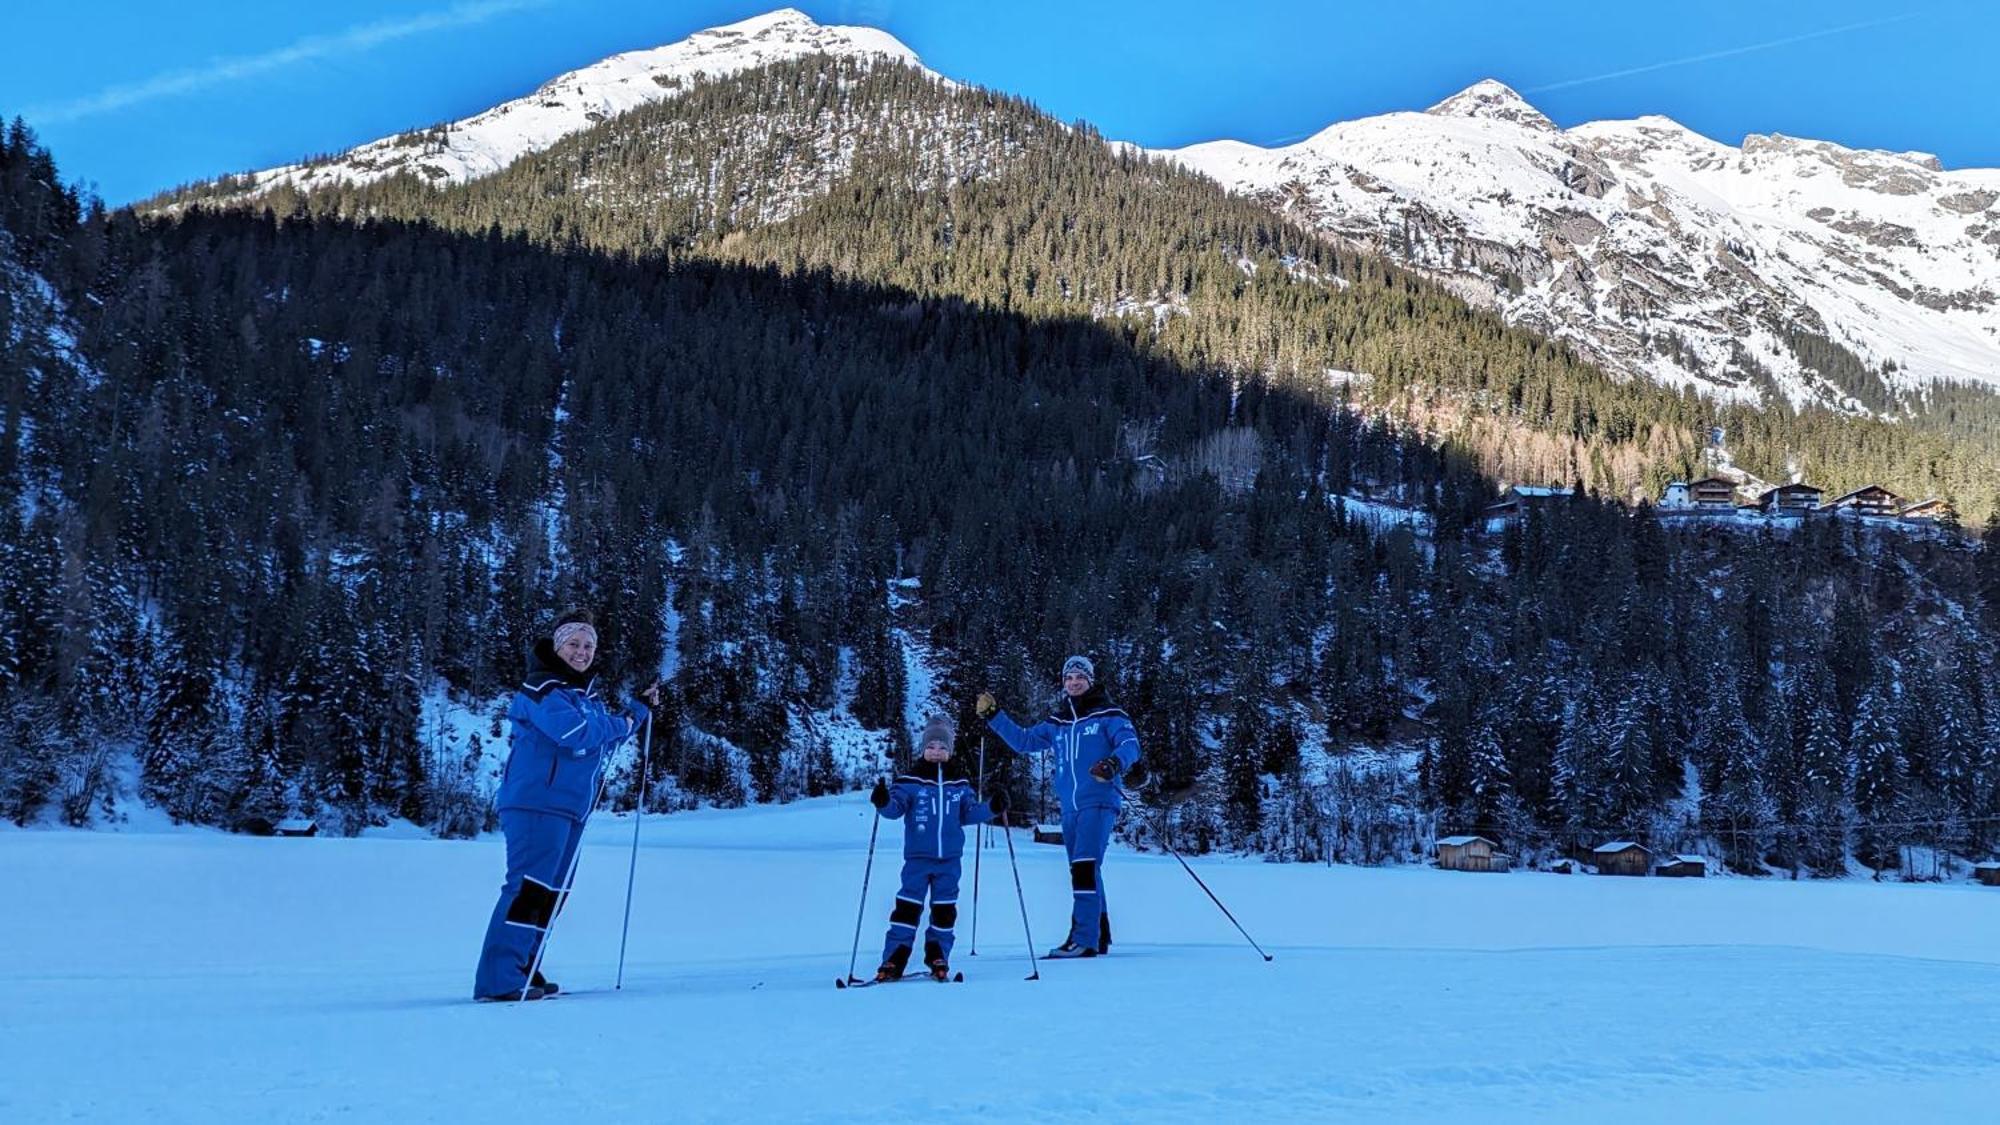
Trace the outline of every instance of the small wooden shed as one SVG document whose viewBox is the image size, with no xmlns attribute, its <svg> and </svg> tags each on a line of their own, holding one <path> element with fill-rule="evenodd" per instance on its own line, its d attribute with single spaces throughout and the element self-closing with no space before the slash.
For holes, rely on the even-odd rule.
<svg viewBox="0 0 2000 1125">
<path fill-rule="evenodd" d="M 1593 849 L 1592 861 L 1600 875 L 1646 876 L 1650 873 L 1653 863 L 1654 853 L 1643 845 L 1632 841 L 1612 841 L 1599 846 Z"/>
<path fill-rule="evenodd" d="M 273 834 L 282 837 L 315 837 L 318 830 L 316 822 L 305 818 L 287 818 L 274 825 Z"/>
<path fill-rule="evenodd" d="M 1665 858 L 1654 867 L 1654 875 L 1661 877 L 1679 877 L 1704 878 L 1706 873 L 1706 858 L 1698 855 L 1673 855 Z"/>
<path fill-rule="evenodd" d="M 1511 856 L 1500 852 L 1495 841 L 1477 835 L 1458 835 L 1439 839 L 1436 843 L 1437 864 L 1440 869 L 1483 872 L 1508 872 L 1511 868 Z"/>
<path fill-rule="evenodd" d="M 1034 843 L 1040 843 L 1060 845 L 1064 842 L 1061 824 L 1035 824 L 1032 837 Z"/>
<path fill-rule="evenodd" d="M 1973 872 L 1976 879 L 1984 885 L 2000 887 L 2000 862 L 1988 861 L 1974 865 Z"/>
</svg>

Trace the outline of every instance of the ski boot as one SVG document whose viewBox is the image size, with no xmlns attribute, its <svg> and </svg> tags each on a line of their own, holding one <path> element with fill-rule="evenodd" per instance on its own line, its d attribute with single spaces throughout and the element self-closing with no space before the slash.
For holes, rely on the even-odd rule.
<svg viewBox="0 0 2000 1125">
<path fill-rule="evenodd" d="M 526 1001 L 540 1001 L 546 994 L 543 989 L 531 985 L 524 990 L 511 991 L 477 998 L 477 1002 L 484 1003 L 508 1003 Z"/>
<path fill-rule="evenodd" d="M 911 953 L 909 946 L 898 946 L 882 964 L 875 973 L 874 982 L 881 983 L 901 980 Z"/>
<path fill-rule="evenodd" d="M 531 987 L 540 990 L 544 997 L 556 996 L 560 991 L 560 986 L 544 977 L 539 970 L 534 973 L 531 983 Z"/>
<path fill-rule="evenodd" d="M 1047 952 L 1046 959 L 1090 958 L 1098 956 L 1097 947 L 1077 944 L 1072 940 Z"/>
<path fill-rule="evenodd" d="M 942 982 L 950 980 L 950 970 L 948 962 L 941 948 L 937 943 L 927 943 L 925 962 L 933 979 Z"/>
</svg>

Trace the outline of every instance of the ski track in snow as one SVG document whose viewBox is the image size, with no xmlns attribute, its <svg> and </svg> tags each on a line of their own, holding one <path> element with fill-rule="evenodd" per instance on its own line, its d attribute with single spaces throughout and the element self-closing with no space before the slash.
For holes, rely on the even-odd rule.
<svg viewBox="0 0 2000 1125">
<path fill-rule="evenodd" d="M 624 992 L 612 992 L 631 825 L 606 815 L 592 822 L 574 900 L 560 921 L 546 967 L 573 994 L 521 1007 L 469 1003 L 471 967 L 502 868 L 500 841 L 248 839 L 201 831 L 120 834 L 9 830 L 0 834 L 0 875 L 16 893 L 0 980 L 0 1121 L 782 1120 L 817 1122 L 966 1115 L 1001 1121 L 1445 1120 L 1626 1122 L 1983 1119 L 2000 1074 L 2000 892 L 1978 887 L 1477 875 L 1195 859 L 1198 871 L 1277 959 L 1263 964 L 1169 856 L 1115 853 L 1105 877 L 1120 943 L 1105 960 L 1047 963 L 1032 983 L 1003 846 L 988 854 L 974 957 L 968 856 L 957 961 L 966 986 L 841 992 L 868 834 L 866 798 L 856 794 L 783 806 L 647 818 Z M 1060 940 L 1069 900 L 1062 852 L 1015 835 L 1035 933 L 1043 948 Z M 889 823 L 878 846 L 858 968 L 872 966 L 894 889 L 901 833 Z"/>
</svg>

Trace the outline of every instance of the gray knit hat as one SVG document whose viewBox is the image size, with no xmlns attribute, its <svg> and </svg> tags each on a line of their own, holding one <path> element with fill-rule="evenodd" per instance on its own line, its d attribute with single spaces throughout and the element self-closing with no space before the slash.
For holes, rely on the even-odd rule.
<svg viewBox="0 0 2000 1125">
<path fill-rule="evenodd" d="M 933 715 L 927 718 L 916 744 L 919 750 L 934 741 L 940 742 L 949 749 L 954 746 L 956 731 L 955 725 L 949 717 L 942 715 Z"/>
<path fill-rule="evenodd" d="M 1073 673 L 1080 673 L 1087 679 L 1094 683 L 1095 679 L 1094 666 L 1090 659 L 1082 655 L 1071 655 L 1062 664 L 1061 674 L 1064 678 Z"/>
</svg>

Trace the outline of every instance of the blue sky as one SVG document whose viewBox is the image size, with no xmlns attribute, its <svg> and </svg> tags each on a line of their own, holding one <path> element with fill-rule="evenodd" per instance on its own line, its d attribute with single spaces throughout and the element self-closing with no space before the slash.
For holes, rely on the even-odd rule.
<svg viewBox="0 0 2000 1125">
<path fill-rule="evenodd" d="M 1866 147 L 1935 151 L 1949 167 L 2000 166 L 2000 101 L 1990 76 L 2000 55 L 2000 2 L 1943 0 L 1904 4 L 1847 0 L 1681 0 L 1673 5 L 1413 0 L 1363 4 L 1340 0 L 799 0 L 794 5 L 821 21 L 886 28 L 943 74 L 1024 95 L 1063 119 L 1086 118 L 1112 137 L 1158 147 L 1229 137 L 1270 145 L 1300 139 L 1333 121 L 1427 105 L 1486 76 L 1512 84 L 1560 124 L 1660 112 L 1730 144 L 1751 132 L 1779 132 Z M 188 4 L 78 2 L 13 6 L 0 20 L 9 65 L 0 71 L 0 116 L 27 115 L 69 178 L 91 184 L 111 203 L 126 202 L 179 182 L 331 152 L 409 127 L 468 115 L 612 53 L 658 45 L 779 6 L 772 0 L 377 0 L 293 5 L 227 0 Z"/>
</svg>

